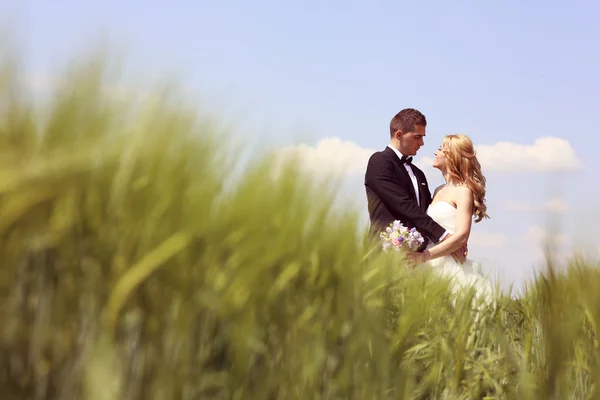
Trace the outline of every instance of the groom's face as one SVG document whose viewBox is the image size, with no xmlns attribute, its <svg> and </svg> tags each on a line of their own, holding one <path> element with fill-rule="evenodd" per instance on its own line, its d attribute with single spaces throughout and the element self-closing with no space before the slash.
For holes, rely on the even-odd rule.
<svg viewBox="0 0 600 400">
<path fill-rule="evenodd" d="M 426 128 L 421 125 L 415 125 L 415 129 L 413 131 L 404 133 L 399 131 L 395 133 L 397 138 L 398 138 L 400 145 L 399 149 L 401 153 L 408 156 L 412 156 L 416 155 L 418 151 L 424 144 L 424 138 L 426 135 Z"/>
</svg>

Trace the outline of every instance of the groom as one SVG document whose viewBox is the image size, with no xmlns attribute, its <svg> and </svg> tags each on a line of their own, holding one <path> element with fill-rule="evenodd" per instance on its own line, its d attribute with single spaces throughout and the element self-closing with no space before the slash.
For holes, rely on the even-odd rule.
<svg viewBox="0 0 600 400">
<path fill-rule="evenodd" d="M 446 230 L 425 213 L 432 200 L 430 191 L 424 173 L 412 163 L 413 157 L 424 144 L 427 123 L 424 115 L 417 110 L 409 108 L 401 111 L 392 118 L 390 125 L 390 143 L 385 150 L 373 154 L 368 161 L 365 177 L 365 184 L 371 225 L 369 233 L 376 237 L 394 220 L 399 220 L 408 227 L 414 227 L 423 235 L 425 239 L 435 244 L 439 243 L 450 236 Z M 457 262 L 462 263 L 466 258 L 466 248 L 456 252 L 453 256 Z"/>
</svg>

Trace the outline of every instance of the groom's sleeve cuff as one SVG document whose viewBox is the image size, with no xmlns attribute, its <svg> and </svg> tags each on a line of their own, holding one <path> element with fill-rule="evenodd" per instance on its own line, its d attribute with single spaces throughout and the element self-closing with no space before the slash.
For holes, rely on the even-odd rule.
<svg viewBox="0 0 600 400">
<path fill-rule="evenodd" d="M 439 238 L 438 243 L 442 242 L 447 235 L 448 235 L 448 231 L 445 231 L 441 237 Z"/>
</svg>

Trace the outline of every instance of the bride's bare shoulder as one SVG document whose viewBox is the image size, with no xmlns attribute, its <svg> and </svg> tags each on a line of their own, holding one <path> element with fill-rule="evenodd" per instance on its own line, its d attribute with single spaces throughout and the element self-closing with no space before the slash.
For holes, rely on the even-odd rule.
<svg viewBox="0 0 600 400">
<path fill-rule="evenodd" d="M 438 192 L 446 185 L 442 184 L 440 185 L 434 190 L 432 198 L 433 197 L 435 197 Z"/>
<path fill-rule="evenodd" d="M 467 186 L 465 185 L 459 185 L 454 188 L 455 197 L 457 201 L 459 201 L 472 202 L 473 198 L 473 193 L 471 189 Z"/>
</svg>

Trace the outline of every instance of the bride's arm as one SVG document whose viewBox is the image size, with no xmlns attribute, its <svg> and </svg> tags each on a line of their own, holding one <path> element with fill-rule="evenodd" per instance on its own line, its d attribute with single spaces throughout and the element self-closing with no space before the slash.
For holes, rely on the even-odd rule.
<svg viewBox="0 0 600 400">
<path fill-rule="evenodd" d="M 456 225 L 456 232 L 447 239 L 439 244 L 424 252 L 425 261 L 449 255 L 460 249 L 467 244 L 471 229 L 473 212 L 473 196 L 471 190 L 465 186 L 457 187 L 457 196 L 455 200 L 457 206 Z"/>
</svg>

